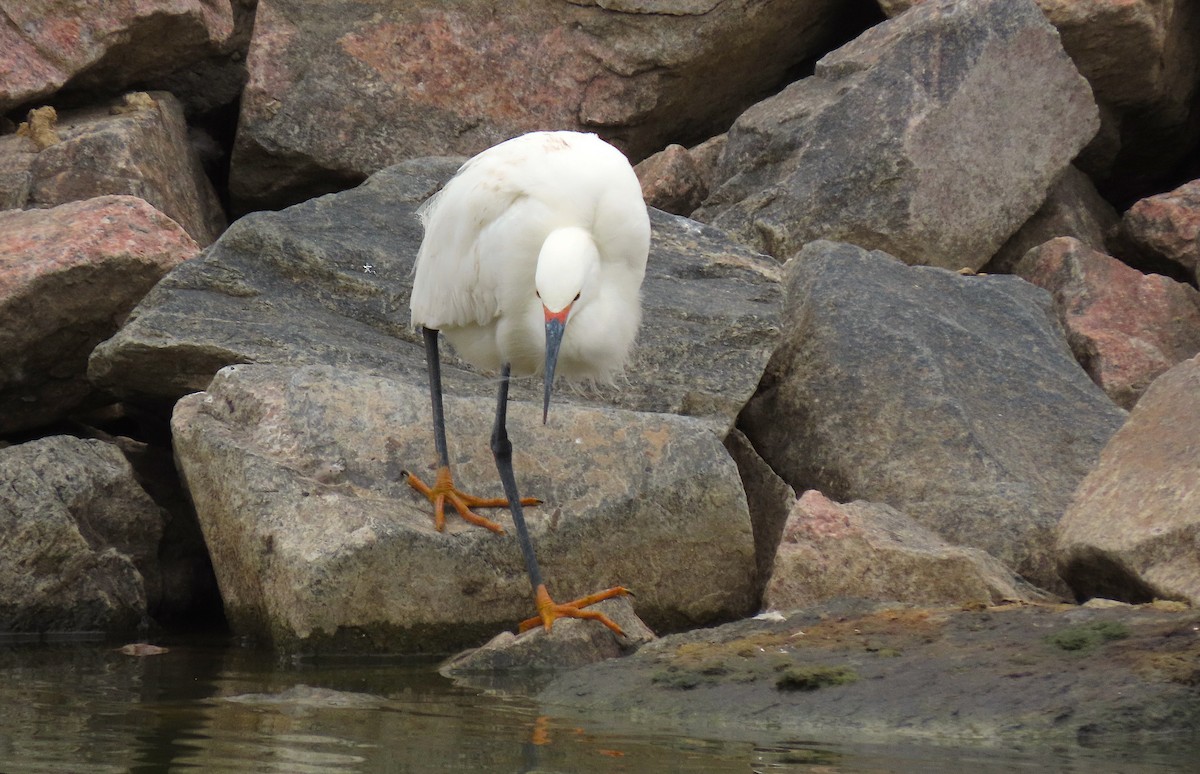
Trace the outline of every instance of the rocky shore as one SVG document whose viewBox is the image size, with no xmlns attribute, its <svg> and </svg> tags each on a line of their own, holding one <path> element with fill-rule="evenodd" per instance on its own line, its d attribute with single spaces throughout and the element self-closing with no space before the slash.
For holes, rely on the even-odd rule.
<svg viewBox="0 0 1200 774">
<path fill-rule="evenodd" d="M 431 469 L 434 460 L 422 343 L 407 324 L 411 271 L 422 235 L 415 211 L 469 155 L 526 130 L 571 129 L 600 133 L 636 162 L 654 231 L 642 301 L 647 321 L 621 385 L 566 388 L 542 427 L 536 384 L 516 384 L 511 419 L 518 481 L 545 502 L 528 514 L 546 576 L 563 598 L 619 583 L 636 590 L 630 621 L 650 628 L 624 643 L 566 631 L 495 642 L 459 675 L 535 666 L 592 646 L 598 663 L 558 675 L 539 695 L 551 704 L 809 732 L 890 733 L 995 742 L 1187 733 L 1198 721 L 1200 564 L 1200 4 L 1194 0 L 762 0 L 653 0 L 492 3 L 161 0 L 81 13 L 73 2 L 0 4 L 0 639 L 83 631 L 152 641 L 161 632 L 223 629 L 285 654 L 447 653 L 481 644 L 532 609 L 516 540 L 453 523 L 441 534 L 399 471 Z M 445 366 L 451 457 L 465 489 L 499 493 L 487 440 L 494 400 L 491 378 L 450 357 Z"/>
</svg>

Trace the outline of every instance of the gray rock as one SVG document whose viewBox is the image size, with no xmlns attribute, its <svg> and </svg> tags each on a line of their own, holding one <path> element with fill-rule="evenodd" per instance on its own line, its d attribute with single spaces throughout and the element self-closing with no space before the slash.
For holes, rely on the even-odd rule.
<svg viewBox="0 0 1200 774">
<path fill-rule="evenodd" d="M 431 478 L 435 461 L 427 389 L 328 365 L 291 368 L 252 365 L 224 368 L 206 391 L 178 402 L 172 424 L 178 462 L 204 531 L 233 630 L 268 638 L 281 650 L 446 651 L 477 643 L 533 614 L 533 598 L 508 512 L 492 512 L 509 533 L 501 537 L 448 516 L 446 532 L 434 532 L 430 505 L 399 477 L 403 468 Z M 508 413 L 518 482 L 524 494 L 542 498 L 545 504 L 527 509 L 527 517 L 551 595 L 563 602 L 618 584 L 636 592 L 638 615 L 655 628 L 677 629 L 744 614 L 754 606 L 754 550 L 748 513 L 736 468 L 706 420 L 555 404 L 544 427 L 539 402 L 512 402 Z M 456 481 L 465 490 L 483 496 L 501 496 L 489 442 L 495 398 L 446 398 L 451 461 Z"/>
<path fill-rule="evenodd" d="M 620 637 L 606 627 L 590 621 L 567 619 L 556 620 L 549 634 L 540 626 L 523 633 L 502 632 L 480 647 L 469 650 L 450 659 L 439 668 L 441 675 L 452 678 L 467 677 L 476 674 L 542 672 L 569 669 L 630 654 L 642 645 L 655 639 L 655 635 L 637 616 L 628 598 L 621 597 L 599 602 L 590 608 L 606 615 L 623 630 L 625 637 Z"/>
<path fill-rule="evenodd" d="M 88 630 L 130 634 L 146 621 L 147 612 L 158 594 L 156 554 L 163 527 L 163 513 L 135 481 L 128 462 L 115 447 L 99 441 L 57 436 L 0 449 L 0 527 L 0 632 L 59 632 Z"/>
<path fill-rule="evenodd" d="M 770 610 L 793 610 L 844 597 L 925 605 L 987 605 L 1018 601 L 1041 601 L 1047 597 L 1023 582 L 997 560 L 979 549 L 953 546 L 893 508 L 880 504 L 861 501 L 838 505 L 813 489 L 800 498 L 787 520 L 771 575 L 765 586 L 763 607 Z"/>
<path fill-rule="evenodd" d="M 823 51 L 848 11 L 832 0 L 764 0 L 750 9 L 713 0 L 640 0 L 510 4 L 501 15 L 490 1 L 445 2 L 424 0 L 373 6 L 366 14 L 358 0 L 330 0 L 318 15 L 302 0 L 277 0 L 258 10 L 248 62 L 249 79 L 243 94 L 231 174 L 231 193 L 240 208 L 276 208 L 337 188 L 404 159 L 443 154 L 473 155 L 504 139 L 532 130 L 551 128 L 596 131 L 626 150 L 635 162 L 675 140 L 694 141 L 720 129 L 756 99 L 777 89 L 791 68 Z"/>
<path fill-rule="evenodd" d="M 1018 278 L 1003 276 L 964 276 L 940 269 L 907 266 L 885 254 L 838 243 L 814 242 L 785 267 L 785 340 L 772 357 L 759 392 L 743 412 L 739 425 L 770 465 L 797 490 L 818 489 L 837 501 L 867 500 L 895 507 L 953 543 L 983 549 L 1036 584 L 1053 591 L 1066 591 L 1056 573 L 1052 533 L 1071 496 L 1125 416 L 1090 380 L 1074 360 L 1052 311 L 1049 295 Z"/>
<path fill-rule="evenodd" d="M 421 336 L 410 329 L 408 304 L 413 263 L 422 235 L 414 210 L 452 174 L 459 162 L 444 159 L 407 162 L 378 174 L 358 189 L 313 200 L 277 213 L 258 213 L 238 220 L 203 256 L 167 276 L 145 299 L 117 335 L 94 350 L 88 371 L 92 380 L 119 395 L 171 400 L 205 387 L 218 368 L 233 363 L 326 364 L 358 368 L 424 385 L 426 378 Z M 771 260 L 740 247 L 712 227 L 654 211 L 652 248 L 643 291 L 644 319 L 638 342 L 620 388 L 561 389 L 560 400 L 711 417 L 727 428 L 754 389 L 778 337 L 779 302 L 778 267 Z M 448 357 L 445 384 L 447 391 L 492 396 L 495 386 Z M 538 388 L 532 382 L 515 384 L 514 395 L 532 397 Z"/>
<path fill-rule="evenodd" d="M 1099 596 L 1133 602 L 1149 601 L 1156 597 L 1183 600 L 1194 606 L 1200 605 L 1200 558 L 1196 538 L 1200 517 L 1200 356 L 1179 364 L 1155 380 L 1105 448 L 1096 468 L 1085 478 L 1057 528 L 1060 574 L 1081 599 Z"/>
<path fill-rule="evenodd" d="M 1195 148 L 1196 138 L 1193 103 L 1200 77 L 1200 6 L 1189 0 L 1037 0 L 1038 5 L 1060 34 L 1063 47 L 1088 82 L 1101 108 L 1102 134 L 1111 138 L 1112 150 L 1096 153 L 1095 143 L 1085 151 L 1087 171 L 1103 175 L 1162 174 Z M 894 16 L 921 2 L 917 0 L 876 0 L 887 16 Z"/>
<path fill-rule="evenodd" d="M 1042 203 L 1050 186 L 1098 128 L 1097 110 L 1088 87 L 1063 50 L 1056 33 L 1032 0 L 984 0 L 968 3 L 931 0 L 868 31 L 818 62 L 815 74 L 745 111 L 731 127 L 712 195 L 694 216 L 730 231 L 751 245 L 784 260 L 812 239 L 827 238 L 884 250 L 910 264 L 978 269 Z"/>
</svg>

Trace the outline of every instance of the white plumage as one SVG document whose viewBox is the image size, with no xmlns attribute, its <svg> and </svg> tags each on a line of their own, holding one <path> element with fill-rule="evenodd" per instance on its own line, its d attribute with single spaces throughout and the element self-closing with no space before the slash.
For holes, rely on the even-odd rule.
<svg viewBox="0 0 1200 774">
<path fill-rule="evenodd" d="M 503 533 L 502 526 L 473 512 L 472 508 L 509 506 L 536 600 L 538 617 L 522 623 L 522 628 L 540 623 L 548 630 L 559 617 L 594 618 L 619 635 L 622 629 L 600 612 L 585 609 L 598 601 L 630 593 L 621 585 L 562 605 L 553 601 L 543 581 L 521 506 L 540 502 L 519 495 L 512 464 L 512 447 L 506 428 L 509 375 L 544 375 L 543 422 L 548 411 L 554 376 L 608 380 L 623 367 L 640 323 L 640 291 L 650 243 L 649 217 L 636 176 L 622 153 L 594 135 L 569 132 L 538 132 L 508 140 L 474 157 L 419 211 L 426 231 L 417 259 L 411 303 L 412 325 L 422 328 L 429 371 L 438 471 L 432 486 L 410 472 L 404 473 L 410 485 L 433 503 L 435 529 L 442 530 L 447 502 L 469 523 Z M 477 366 L 501 371 L 491 444 L 506 497 L 480 499 L 454 486 L 446 440 L 438 349 L 439 330 L 462 357 Z"/>
<path fill-rule="evenodd" d="M 649 219 L 636 176 L 622 153 L 594 135 L 571 132 L 536 132 L 508 140 L 473 157 L 420 211 L 426 234 L 417 259 L 411 305 L 412 324 L 441 331 L 464 360 L 493 371 L 507 361 L 517 376 L 544 373 L 547 314 L 569 307 L 556 369 L 563 377 L 608 380 L 622 368 L 640 323 L 640 292 L 650 241 Z"/>
</svg>

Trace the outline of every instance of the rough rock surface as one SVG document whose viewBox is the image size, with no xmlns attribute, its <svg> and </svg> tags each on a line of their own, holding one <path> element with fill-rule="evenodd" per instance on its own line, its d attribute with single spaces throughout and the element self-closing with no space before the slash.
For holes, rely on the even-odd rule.
<svg viewBox="0 0 1200 774">
<path fill-rule="evenodd" d="M 902 602 L 920 605 L 995 604 L 1006 601 L 1033 601 L 1041 596 L 991 556 L 980 550 L 950 545 L 903 514 L 885 505 L 863 502 L 837 504 L 813 489 L 800 497 L 787 520 L 771 575 L 765 586 L 763 607 L 770 610 L 793 610 L 844 597 Z"/>
<path fill-rule="evenodd" d="M 1200 356 L 1179 364 L 1155 380 L 1121 428 L 1105 448 L 1095 469 L 1084 479 L 1057 529 L 1060 574 L 1081 598 L 1101 596 L 1128 601 L 1147 601 L 1155 597 L 1183 600 L 1200 606 L 1200 552 L 1197 545 L 1200 515 Z"/>
<path fill-rule="evenodd" d="M 233 32 L 233 12 L 229 0 L 151 0 L 106 4 L 101 13 L 90 3 L 79 0 L 50 0 L 34 3 L 23 0 L 0 0 L 0 64 L 0 112 L 43 97 L 65 86 L 72 88 L 94 87 L 102 83 L 108 90 L 172 71 L 219 49 Z"/>
<path fill-rule="evenodd" d="M 1146 275 L 1067 236 L 1050 241 L 1030 251 L 1015 268 L 1016 274 L 1051 292 L 1069 343 L 1079 362 L 1113 401 L 1127 409 L 1132 408 L 1149 384 L 1172 366 L 1200 352 L 1200 293 L 1187 285 L 1157 274 Z"/>
<path fill-rule="evenodd" d="M 167 92 L 135 92 L 95 108 L 59 113 L 53 127 L 56 142 L 40 149 L 32 138 L 14 134 L 0 137 L 0 158 L 11 158 L 0 178 L 0 201 L 8 208 L 48 207 L 105 195 L 125 194 L 139 197 L 179 223 L 202 247 L 217 239 L 226 222 L 216 194 L 188 140 L 188 129 L 179 101 Z"/>
<path fill-rule="evenodd" d="M 142 200 L 128 196 L 106 196 L 44 210 L 15 210 L 0 212 L 0 433 L 34 427 L 58 418 L 87 401 L 95 390 L 85 377 L 87 358 L 96 344 L 113 335 L 129 310 L 172 267 L 196 254 L 199 248 L 180 226 Z"/>
<path fill-rule="evenodd" d="M 88 630 L 127 634 L 146 622 L 147 610 L 157 595 L 156 554 L 164 516 L 148 495 L 136 484 L 129 464 L 115 447 L 99 441 L 56 436 L 0 449 L 0 539 L 0 632 L 56 632 Z"/>
<path fill-rule="evenodd" d="M 1051 591 L 1064 591 L 1052 552 L 1053 529 L 1075 489 L 1126 416 L 1080 370 L 1064 340 L 1046 293 L 1016 277 L 967 276 L 929 267 L 908 267 L 888 255 L 838 243 L 813 242 L 786 265 L 784 341 L 771 359 L 759 391 L 740 416 L 739 425 L 770 465 L 797 490 L 818 489 L 837 501 L 865 500 L 891 505 L 953 543 L 983 549 L 1034 583 Z"/>
<path fill-rule="evenodd" d="M 635 170 L 641 183 L 643 197 L 648 205 L 677 215 L 688 216 L 698 207 L 708 193 L 707 185 L 697 163 L 686 148 L 673 144 L 635 165 Z"/>
<path fill-rule="evenodd" d="M 1073 237 L 1094 250 L 1107 253 L 1107 234 L 1116 229 L 1119 218 L 1114 208 L 1100 196 L 1089 177 L 1074 166 L 1070 166 L 1051 188 L 1042 206 L 1017 232 L 1012 235 L 985 266 L 984 271 L 991 273 L 1012 273 L 1014 267 L 1029 250 L 1057 237 Z"/>
<path fill-rule="evenodd" d="M 90 378 L 117 394 L 174 399 L 205 387 L 220 366 L 243 362 L 291 364 L 320 363 L 365 369 L 424 385 L 424 354 L 419 335 L 410 329 L 408 304 L 413 263 L 422 237 L 414 209 L 458 168 L 450 159 L 407 162 L 380 173 L 359 188 L 274 213 L 260 213 L 240 219 L 201 258 L 168 275 L 138 307 L 127 326 L 92 354 Z M 777 339 L 780 296 L 775 263 L 733 243 L 715 228 L 653 211 L 653 241 L 643 292 L 645 318 L 631 362 L 617 388 L 562 389 L 560 399 L 711 417 L 728 427 L 754 388 Z M 447 362 L 446 390 L 492 396 L 494 385 Z M 536 384 L 518 381 L 513 394 L 534 396 Z"/>
<path fill-rule="evenodd" d="M 925 3 L 872 29 L 818 61 L 815 74 L 750 108 L 731 126 L 712 195 L 694 216 L 730 231 L 751 245 L 784 261 L 812 239 L 827 238 L 884 250 L 911 264 L 978 269 L 1040 207 L 1049 188 L 1098 128 L 1097 111 L 1088 87 L 1061 47 L 1058 36 L 1032 0 L 984 0 L 968 3 L 942 1 Z"/>
<path fill-rule="evenodd" d="M 1136 745 L 1194 747 L 1200 722 L 1200 698 L 1195 689 L 1200 648 L 1196 635 L 1200 612 L 1169 612 L 1152 607 L 1096 609 L 1035 605 L 964 611 L 846 604 L 842 602 L 793 613 L 780 620 L 752 620 L 660 638 L 627 658 L 605 661 L 558 676 L 537 695 L 546 711 L 589 717 L 614 715 L 645 727 L 711 734 L 716 729 L 756 740 L 761 733 L 834 742 L 952 741 L 1012 750 L 1028 743 L 1075 744 L 1125 755 Z"/>
<path fill-rule="evenodd" d="M 787 518 L 796 502 L 796 492 L 774 472 L 741 431 L 734 429 L 725 437 L 724 444 L 737 465 L 747 499 L 753 528 L 759 597 L 765 583 L 770 576 Z"/>
<path fill-rule="evenodd" d="M 1101 131 L 1116 141 L 1101 163 L 1088 164 L 1095 173 L 1123 172 L 1160 173 L 1196 147 L 1195 131 L 1200 114 L 1193 106 L 1200 84 L 1200 6 L 1190 0 L 1037 0 L 1039 6 L 1060 34 L 1064 48 L 1089 84 L 1108 125 Z M 877 0 L 889 17 L 927 0 Z M 1101 161 L 1090 147 L 1089 161 Z"/>
<path fill-rule="evenodd" d="M 493 514 L 509 533 L 501 537 L 450 516 L 445 533 L 433 530 L 431 506 L 400 478 L 402 468 L 433 478 L 434 454 L 427 389 L 333 367 L 232 366 L 220 372 L 207 392 L 189 396 L 177 403 L 172 425 L 178 461 L 208 544 L 233 630 L 269 638 L 279 649 L 441 652 L 477 643 L 533 614 L 532 594 L 510 518 L 504 510 Z M 747 507 L 736 468 L 708 422 L 684 417 L 552 404 L 549 424 L 542 426 L 541 403 L 512 402 L 508 413 L 519 487 L 545 501 L 526 514 L 551 594 L 564 601 L 619 584 L 635 591 L 638 615 L 654 628 L 674 629 L 744 615 L 754 606 L 754 549 Z M 482 496 L 501 494 L 489 444 L 494 398 L 446 398 L 447 427 L 456 484 Z"/>
<path fill-rule="evenodd" d="M 521 634 L 503 631 L 483 645 L 452 657 L 438 669 L 443 676 L 454 678 L 479 674 L 544 672 L 569 669 L 630 654 L 642 645 L 655 639 L 655 635 L 637 616 L 628 598 L 621 597 L 599 602 L 590 608 L 607 616 L 622 629 L 624 636 L 620 637 L 606 627 L 591 621 L 564 619 L 555 622 L 549 634 L 540 626 Z"/>
<path fill-rule="evenodd" d="M 789 68 L 817 53 L 830 38 L 840 11 L 832 0 L 772 0 L 751 4 L 732 4 L 711 0 L 634 0 L 619 3 L 576 0 L 548 4 L 526 0 L 507 4 L 501 15 L 490 1 L 447 3 L 436 0 L 370 6 L 370 12 L 354 0 L 326 3 L 318 15 L 302 0 L 260 2 L 248 60 L 249 80 L 243 95 L 231 188 L 237 202 L 275 207 L 325 192 L 405 159 L 440 154 L 472 155 L 503 139 L 539 128 L 598 130 L 639 160 L 676 139 L 694 141 L 724 125 L 754 100 L 778 87 Z"/>
<path fill-rule="evenodd" d="M 1179 266 L 1189 273 L 1196 282 L 1200 282 L 1200 180 L 1194 180 L 1171 191 L 1137 201 L 1123 216 L 1121 226 L 1123 236 L 1131 245 L 1134 256 L 1150 263 L 1152 267 L 1165 262 Z"/>
</svg>

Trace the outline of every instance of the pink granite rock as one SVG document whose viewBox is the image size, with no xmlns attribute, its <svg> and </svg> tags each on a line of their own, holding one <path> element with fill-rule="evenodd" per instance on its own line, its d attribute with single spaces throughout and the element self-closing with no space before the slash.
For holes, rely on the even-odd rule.
<svg viewBox="0 0 1200 774">
<path fill-rule="evenodd" d="M 142 200 L 128 196 L 107 196 L 46 209 L 0 211 L 0 432 L 10 432 L 50 422 L 93 398 L 93 389 L 86 379 L 87 358 L 94 346 L 114 334 L 130 310 L 171 267 L 197 254 L 199 247 L 178 224 Z"/>
<path fill-rule="evenodd" d="M 697 164 L 692 158 L 689 151 L 680 145 L 673 144 L 636 165 L 635 170 L 641 183 L 643 196 L 647 204 L 670 213 L 687 216 L 699 205 L 707 194 L 707 188 Z"/>
<path fill-rule="evenodd" d="M 1056 238 L 1028 252 L 1015 268 L 1015 273 L 1051 292 L 1074 354 L 1094 380 L 1119 405 L 1131 409 L 1150 383 L 1172 366 L 1200 352 L 1200 293 L 1189 286 L 1157 274 L 1144 274 L 1069 237 Z"/>
<path fill-rule="evenodd" d="M 538 129 L 593 130 L 614 141 L 636 161 L 676 140 L 696 140 L 720 130 L 742 109 L 779 86 L 789 69 L 827 46 L 844 9 L 833 0 L 766 0 L 746 6 L 710 0 L 640 0 L 507 3 L 502 14 L 490 0 L 447 3 L 435 0 L 370 5 L 370 13 L 356 0 L 332 0 L 318 14 L 303 0 L 262 0 L 258 6 L 232 171 L 232 195 L 242 208 L 277 206 L 344 187 L 381 168 L 409 158 L 434 155 L 470 155 L 511 136 Z"/>
<path fill-rule="evenodd" d="M 0 137 L 0 202 L 7 208 L 47 207 L 107 195 L 136 195 L 179 223 L 203 247 L 216 240 L 226 222 L 219 200 L 188 137 L 188 129 L 180 102 L 167 92 L 135 92 L 92 108 L 59 112 L 48 139 L 39 144 L 30 137 L 13 134 Z"/>
<path fill-rule="evenodd" d="M 102 83 L 108 90 L 174 70 L 214 52 L 233 33 L 233 12 L 229 0 L 129 0 L 99 4 L 86 0 L 47 0 L 32 3 L 27 0 L 0 0 L 0 89 L 0 112 L 49 95 L 67 84 L 82 86 Z"/>
<path fill-rule="evenodd" d="M 1170 261 L 1184 267 L 1200 282 L 1200 180 L 1194 180 L 1168 192 L 1137 201 L 1122 218 L 1122 230 L 1125 237 L 1139 256 L 1145 259 Z"/>
<path fill-rule="evenodd" d="M 881 504 L 858 501 L 846 504 L 836 503 L 814 489 L 800 497 L 788 517 L 762 604 L 772 610 L 795 609 L 837 597 L 851 597 L 929 605 L 979 603 L 1034 599 L 1041 595 L 1019 579 L 1000 562 L 982 550 L 951 545 L 897 510 Z"/>
</svg>

